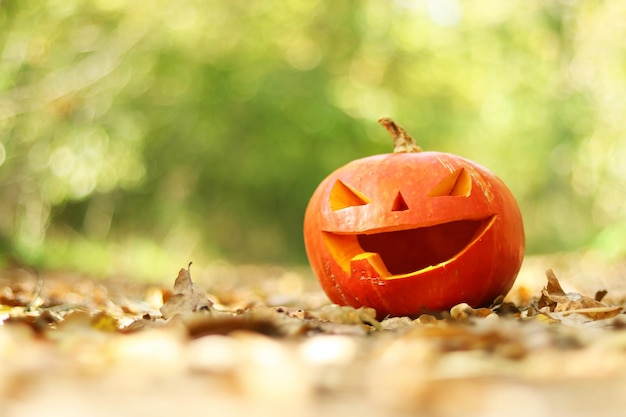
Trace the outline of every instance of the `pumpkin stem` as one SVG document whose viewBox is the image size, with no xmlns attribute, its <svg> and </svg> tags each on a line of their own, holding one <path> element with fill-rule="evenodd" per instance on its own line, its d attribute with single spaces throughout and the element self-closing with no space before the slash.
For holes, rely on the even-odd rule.
<svg viewBox="0 0 626 417">
<path fill-rule="evenodd" d="M 413 138 L 402 127 L 398 125 L 389 117 L 382 117 L 377 121 L 389 131 L 394 141 L 394 153 L 422 152 L 422 149 L 418 146 Z"/>
</svg>

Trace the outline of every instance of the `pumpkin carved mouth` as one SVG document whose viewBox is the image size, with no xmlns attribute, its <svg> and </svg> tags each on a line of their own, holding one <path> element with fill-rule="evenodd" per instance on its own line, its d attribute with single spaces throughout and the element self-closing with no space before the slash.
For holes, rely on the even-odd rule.
<svg viewBox="0 0 626 417">
<path fill-rule="evenodd" d="M 356 265 L 366 261 L 384 278 L 401 278 L 405 275 L 414 273 L 427 268 L 438 266 L 454 259 L 488 230 L 493 223 L 495 216 L 480 220 L 460 220 L 427 227 L 420 227 L 408 229 L 375 233 L 343 234 L 324 232 L 324 240 L 334 257 L 345 271 L 355 273 Z"/>
</svg>

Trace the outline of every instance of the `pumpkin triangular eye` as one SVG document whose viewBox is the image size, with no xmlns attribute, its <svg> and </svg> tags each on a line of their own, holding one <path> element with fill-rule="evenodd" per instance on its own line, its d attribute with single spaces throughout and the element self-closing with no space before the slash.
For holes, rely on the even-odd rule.
<svg viewBox="0 0 626 417">
<path fill-rule="evenodd" d="M 444 179 L 431 190 L 428 195 L 429 197 L 442 196 L 461 196 L 468 197 L 471 191 L 471 177 L 465 168 L 459 168 Z"/>
<path fill-rule="evenodd" d="M 403 211 L 408 210 L 409 207 L 404 198 L 400 192 L 399 191 L 393 203 L 392 210 L 393 211 Z"/>
<path fill-rule="evenodd" d="M 358 191 L 346 184 L 340 180 L 337 180 L 334 185 L 330 193 L 330 208 L 334 211 L 349 207 L 370 204 L 370 200 Z"/>
</svg>

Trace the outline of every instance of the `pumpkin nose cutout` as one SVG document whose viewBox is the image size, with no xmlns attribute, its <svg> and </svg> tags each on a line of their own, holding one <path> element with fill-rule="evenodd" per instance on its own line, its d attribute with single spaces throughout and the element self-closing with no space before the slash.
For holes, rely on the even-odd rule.
<svg viewBox="0 0 626 417">
<path fill-rule="evenodd" d="M 399 191 L 396 197 L 393 202 L 392 211 L 405 211 L 409 209 L 408 205 L 400 192 Z"/>
</svg>

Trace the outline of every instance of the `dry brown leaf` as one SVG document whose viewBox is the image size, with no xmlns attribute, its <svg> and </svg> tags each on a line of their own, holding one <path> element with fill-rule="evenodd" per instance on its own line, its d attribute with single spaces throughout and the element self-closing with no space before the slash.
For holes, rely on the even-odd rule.
<svg viewBox="0 0 626 417">
<path fill-rule="evenodd" d="M 609 292 L 606 290 L 598 290 L 593 298 L 597 301 L 601 302 L 607 294 Z"/>
<path fill-rule="evenodd" d="M 563 313 L 563 315 L 580 314 L 592 319 L 597 320 L 607 319 L 615 316 L 622 311 L 622 307 L 616 306 L 610 306 L 598 301 L 594 298 L 585 296 L 578 293 L 566 293 L 562 288 L 554 272 L 551 269 L 546 272 L 548 282 L 546 286 L 541 292 L 541 296 L 538 302 L 538 307 L 541 308 L 547 307 L 550 312 L 559 313 Z"/>
<path fill-rule="evenodd" d="M 380 322 L 376 320 L 376 312 L 374 309 L 366 307 L 355 308 L 350 306 L 341 306 L 334 304 L 330 304 L 310 313 L 310 318 L 315 318 L 322 321 L 326 321 L 338 324 L 353 325 L 367 325 L 380 330 Z"/>
<path fill-rule="evenodd" d="M 466 303 L 461 303 L 454 306 L 450 309 L 450 316 L 454 319 L 464 321 L 462 320 L 467 320 L 471 317 L 479 318 L 483 318 L 495 313 L 491 309 L 485 308 L 479 308 L 475 309 Z"/>
<path fill-rule="evenodd" d="M 180 270 L 174 285 L 174 295 L 167 300 L 160 309 L 163 318 L 168 319 L 178 314 L 187 314 L 202 310 L 211 311 L 213 304 L 204 291 L 193 282 L 190 275 L 191 262 L 187 269 L 183 268 Z"/>
</svg>

